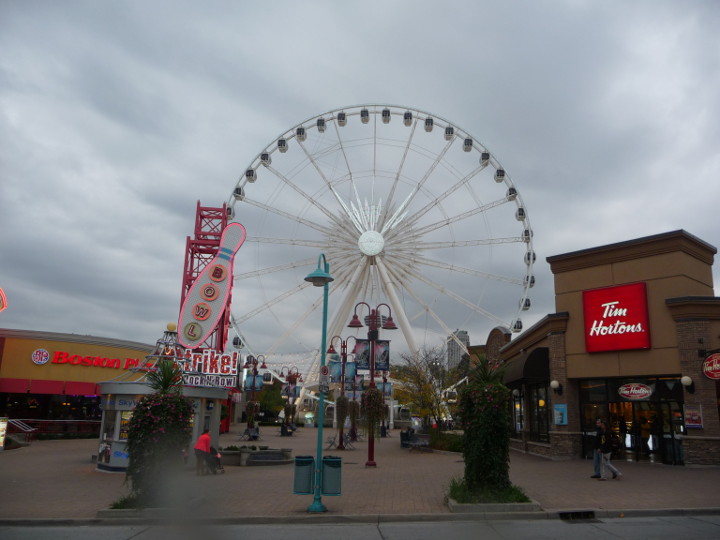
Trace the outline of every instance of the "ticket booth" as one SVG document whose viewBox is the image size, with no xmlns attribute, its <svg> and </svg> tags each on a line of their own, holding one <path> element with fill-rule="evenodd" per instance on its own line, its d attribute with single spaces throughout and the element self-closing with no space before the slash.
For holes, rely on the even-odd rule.
<svg viewBox="0 0 720 540">
<path fill-rule="evenodd" d="M 136 405 L 141 398 L 153 392 L 147 384 L 139 382 L 105 382 L 100 384 L 102 415 L 97 461 L 97 470 L 113 472 L 126 472 L 129 461 L 127 450 L 128 426 Z M 212 444 L 217 446 L 220 429 L 221 403 L 227 399 L 228 389 L 213 387 L 196 387 L 184 386 L 183 395 L 192 400 L 194 412 L 192 423 L 193 427 L 189 450 L 205 428 L 210 430 Z M 190 451 L 188 464 L 194 467 L 194 453 Z"/>
</svg>

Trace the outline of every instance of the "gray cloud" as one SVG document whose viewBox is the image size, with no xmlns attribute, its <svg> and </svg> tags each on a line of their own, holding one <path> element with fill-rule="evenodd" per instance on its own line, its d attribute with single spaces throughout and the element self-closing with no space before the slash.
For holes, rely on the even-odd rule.
<svg viewBox="0 0 720 540">
<path fill-rule="evenodd" d="M 521 7 L 503 2 L 365 2 L 354 6 L 334 3 L 140 2 L 6 2 L 0 9 L 0 281 L 11 306 L 0 315 L 1 327 L 68 332 L 153 342 L 167 323 L 177 317 L 186 236 L 192 234 L 196 203 L 221 206 L 256 155 L 292 126 L 323 112 L 360 103 L 391 103 L 425 110 L 458 124 L 490 149 L 507 170 L 525 202 L 535 234 L 537 286 L 530 291 L 534 306 L 524 319 L 527 326 L 553 310 L 552 280 L 546 256 L 681 228 L 716 246 L 720 240 L 713 224 L 720 169 L 719 63 L 716 35 L 720 8 L 713 1 L 679 5 L 671 1 L 526 3 Z M 295 285 L 285 277 L 270 275 L 234 294 L 240 308 L 258 306 Z M 320 293 L 309 288 L 277 307 L 280 327 L 290 325 Z M 300 249 L 290 248 L 263 254 L 261 265 L 271 266 L 307 257 Z M 302 344 L 319 340 L 317 311 L 298 327 Z M 238 254 L 238 267 L 246 271 L 257 268 L 255 247 L 249 242 Z M 276 329 L 254 328 L 254 339 L 264 348 Z M 250 232 L 262 216 L 238 216 Z M 261 235 L 270 234 L 273 223 L 263 223 Z M 450 303 L 437 307 L 439 312 L 453 311 Z M 470 333 L 473 344 L 486 337 Z"/>
</svg>

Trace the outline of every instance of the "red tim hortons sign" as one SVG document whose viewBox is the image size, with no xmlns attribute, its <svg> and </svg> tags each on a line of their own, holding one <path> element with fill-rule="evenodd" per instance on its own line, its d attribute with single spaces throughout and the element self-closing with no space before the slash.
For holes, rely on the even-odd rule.
<svg viewBox="0 0 720 540">
<path fill-rule="evenodd" d="M 720 380 L 720 354 L 714 353 L 706 358 L 703 364 L 703 372 L 706 377 L 710 379 L 716 380 Z"/>
<path fill-rule="evenodd" d="M 595 352 L 640 349 L 649 349 L 651 345 L 648 317 L 646 283 L 635 283 L 633 284 L 583 291 L 583 303 L 586 352 Z"/>
</svg>

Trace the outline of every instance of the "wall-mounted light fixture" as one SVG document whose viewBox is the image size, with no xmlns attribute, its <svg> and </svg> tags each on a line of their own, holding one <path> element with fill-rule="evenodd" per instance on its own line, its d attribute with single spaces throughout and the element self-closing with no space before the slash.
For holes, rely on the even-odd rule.
<svg viewBox="0 0 720 540">
<path fill-rule="evenodd" d="M 683 387 L 691 394 L 695 392 L 695 386 L 694 382 L 690 376 L 685 375 L 681 377 L 680 381 Z"/>
<path fill-rule="evenodd" d="M 556 395 L 562 395 L 563 391 L 563 386 L 560 382 L 556 380 L 552 380 L 550 383 L 550 386 Z"/>
</svg>

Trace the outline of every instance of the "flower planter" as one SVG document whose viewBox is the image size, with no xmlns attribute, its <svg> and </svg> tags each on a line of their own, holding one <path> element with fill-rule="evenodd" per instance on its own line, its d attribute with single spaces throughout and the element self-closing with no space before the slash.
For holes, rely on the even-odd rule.
<svg viewBox="0 0 720 540">
<path fill-rule="evenodd" d="M 242 458 L 244 453 L 241 449 L 240 451 L 220 451 L 221 457 L 221 462 L 223 466 L 242 466 Z"/>
</svg>

